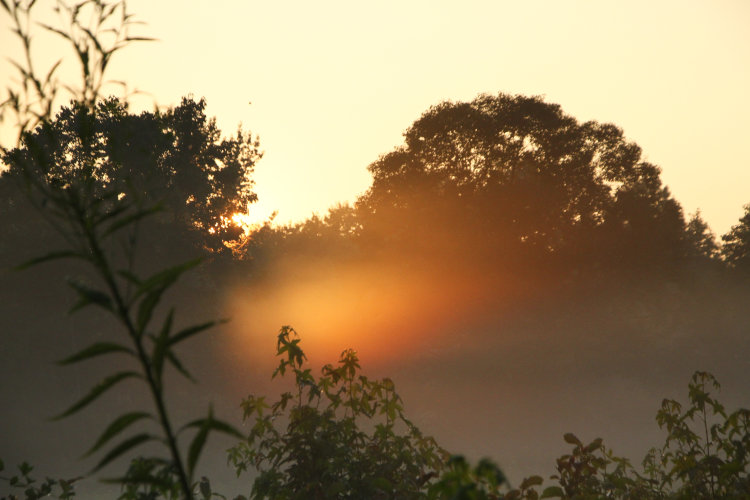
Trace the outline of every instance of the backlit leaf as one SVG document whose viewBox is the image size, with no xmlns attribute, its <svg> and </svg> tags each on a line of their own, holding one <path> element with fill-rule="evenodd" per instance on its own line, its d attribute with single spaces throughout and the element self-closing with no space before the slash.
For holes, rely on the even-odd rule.
<svg viewBox="0 0 750 500">
<path fill-rule="evenodd" d="M 116 373 L 106 378 L 91 389 L 89 393 L 62 413 L 52 418 L 52 420 L 58 420 L 66 417 L 82 409 L 94 401 L 105 392 L 123 380 L 130 378 L 142 378 L 138 373 L 130 371 Z"/>
<path fill-rule="evenodd" d="M 109 425 L 97 440 L 90 450 L 88 450 L 84 456 L 88 456 L 94 453 L 115 436 L 137 421 L 146 418 L 151 418 L 151 415 L 145 412 L 132 412 L 120 416 Z"/>
<path fill-rule="evenodd" d="M 130 438 L 122 442 L 110 451 L 97 465 L 91 472 L 96 472 L 111 462 L 131 449 L 147 441 L 155 439 L 154 437 L 148 434 L 142 433 Z"/>
<path fill-rule="evenodd" d="M 93 344 L 77 353 L 66 358 L 58 362 L 58 364 L 63 365 L 71 364 L 102 355 L 117 352 L 123 352 L 131 355 L 135 355 L 133 351 L 126 347 L 115 343 L 102 342 Z"/>
</svg>

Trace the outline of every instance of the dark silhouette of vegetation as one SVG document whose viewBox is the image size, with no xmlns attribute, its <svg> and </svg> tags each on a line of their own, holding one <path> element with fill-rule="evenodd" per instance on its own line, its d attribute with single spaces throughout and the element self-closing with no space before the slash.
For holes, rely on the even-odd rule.
<svg viewBox="0 0 750 500">
<path fill-rule="evenodd" d="M 282 358 L 272 376 L 284 376 L 288 371 L 294 375 L 295 390 L 283 393 L 277 402 L 267 403 L 265 397 L 251 396 L 242 402 L 244 419 L 253 422 L 248 439 L 230 450 L 230 459 L 239 473 L 250 468 L 258 469 L 259 474 L 254 480 L 251 499 L 340 499 L 419 498 L 442 469 L 446 454 L 431 437 L 424 436 L 404 414 L 403 404 L 391 379 L 373 380 L 359 374 L 360 366 L 356 352 L 350 349 L 343 352 L 337 366 L 327 365 L 322 368 L 322 375 L 316 379 L 309 368 L 304 368 L 305 356 L 295 332 L 291 327 L 283 327 L 278 336 L 277 356 Z"/>
<path fill-rule="evenodd" d="M 750 274 L 750 204 L 744 206 L 744 214 L 740 219 L 738 224 L 734 225 L 728 233 L 722 236 L 722 242 L 721 253 L 725 261 L 734 269 L 745 275 Z"/>
<path fill-rule="evenodd" d="M 2 183 L 16 182 L 28 187 L 41 182 L 63 186 L 72 183 L 88 182 L 93 197 L 110 193 L 145 200 L 158 200 L 166 215 L 157 230 L 163 240 L 165 230 L 177 234 L 191 232 L 197 243 L 215 251 L 224 249 L 241 236 L 242 230 L 228 218 L 232 214 L 246 211 L 248 205 L 256 199 L 250 177 L 254 164 L 260 157 L 257 140 L 240 130 L 234 138 L 222 138 L 214 120 L 208 120 L 204 112 L 206 101 L 184 98 L 181 104 L 164 112 L 146 112 L 136 115 L 128 112 L 126 104 L 114 97 L 98 102 L 94 109 L 77 102 L 62 109 L 55 118 L 23 136 L 20 147 L 6 152 L 2 160 L 10 169 L 0 179 Z M 5 217 L 14 217 L 19 213 L 9 213 Z"/>
<path fill-rule="evenodd" d="M 24 99 L 12 92 L 7 104 L 19 117 L 20 140 L 18 148 L 2 151 L 2 161 L 8 168 L 1 181 L 22 184 L 26 195 L 60 235 L 65 245 L 26 262 L 21 269 L 54 260 L 74 260 L 83 263 L 87 278 L 69 277 L 68 283 L 78 297 L 71 313 L 92 305 L 101 308 L 119 324 L 123 334 L 120 339 L 95 342 L 60 362 L 63 366 L 111 355 L 129 358 L 128 367 L 105 376 L 84 396 L 54 418 L 61 419 L 76 414 L 125 381 L 132 379 L 142 381 L 154 401 L 151 411 L 134 409 L 113 419 L 85 454 L 105 453 L 94 468 L 95 472 L 147 442 L 162 443 L 168 455 L 133 459 L 126 475 L 116 480 L 124 486 L 123 498 L 193 498 L 195 468 L 210 431 L 242 436 L 236 429 L 215 417 L 209 408 L 208 417 L 196 419 L 178 429 L 167 412 L 164 371 L 168 366 L 192 380 L 174 348 L 217 323 L 213 321 L 178 327 L 174 307 L 158 322 L 155 314 L 164 294 L 172 288 L 182 274 L 199 264 L 199 258 L 145 274 L 136 262 L 141 222 L 162 211 L 163 204 L 171 205 L 171 218 L 221 238 L 229 225 L 221 218 L 229 210 L 241 210 L 253 199 L 248 174 L 258 156 L 256 140 L 240 131 L 236 140 L 223 140 L 213 121 L 206 122 L 203 101 L 184 100 L 181 106 L 162 113 L 127 114 L 125 103 L 113 98 L 100 100 L 99 93 L 110 55 L 135 39 L 124 34 L 130 22 L 123 3 L 84 2 L 71 7 L 61 4 L 72 20 L 67 31 L 46 27 L 71 42 L 83 68 L 83 85 L 75 101 L 51 119 L 50 111 L 57 88 L 49 75 L 41 86 L 31 65 L 29 32 L 22 29 L 21 16 L 29 17 L 33 4 L 1 3 L 14 20 L 26 54 L 27 67 L 17 65 L 22 76 Z M 112 48 L 102 46 L 99 30 L 107 18 L 120 10 L 122 15 Z M 112 446 L 112 441 L 137 425 L 159 429 L 140 431 Z M 29 87 L 45 100 L 41 111 L 37 111 L 27 95 Z M 80 23 L 80 13 L 88 7 L 95 14 L 92 28 Z M 186 453 L 181 452 L 178 437 L 191 430 L 194 435 Z M 27 484 L 28 467 L 20 468 Z M 37 494 L 49 490 L 47 482 Z"/>
</svg>

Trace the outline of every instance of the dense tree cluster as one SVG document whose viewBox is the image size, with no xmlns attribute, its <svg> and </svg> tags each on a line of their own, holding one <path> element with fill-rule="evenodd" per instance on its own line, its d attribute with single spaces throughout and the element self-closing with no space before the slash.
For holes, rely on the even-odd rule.
<svg viewBox="0 0 750 500">
<path fill-rule="evenodd" d="M 644 160 L 639 146 L 625 138 L 620 127 L 590 121 L 582 124 L 555 105 L 536 97 L 501 95 L 481 95 L 471 102 L 445 102 L 430 108 L 404 132 L 405 144 L 384 155 L 369 166 L 373 179 L 371 187 L 351 205 L 334 206 L 328 213 L 291 226 L 262 228 L 252 235 L 243 253 L 255 259 L 261 270 L 265 261 L 287 255 L 332 255 L 366 258 L 387 257 L 404 261 L 444 263 L 486 274 L 510 269 L 530 277 L 537 274 L 563 281 L 582 276 L 624 275 L 629 276 L 685 276 L 700 268 L 716 272 L 723 266 L 741 270 L 748 254 L 747 215 L 719 242 L 698 211 L 686 220 L 683 210 L 660 179 L 660 168 Z"/>
<path fill-rule="evenodd" d="M 251 172 L 261 155 L 257 139 L 240 129 L 234 137 L 224 139 L 214 120 L 205 116 L 205 100 L 183 99 L 180 105 L 162 112 L 130 113 L 125 103 L 115 98 L 109 98 L 98 103 L 93 110 L 75 102 L 63 108 L 54 119 L 23 135 L 19 147 L 6 151 L 2 159 L 8 170 L 0 178 L 0 188 L 4 195 L 2 220 L 7 226 L 22 231 L 20 221 L 30 219 L 23 192 L 34 194 L 33 186 L 42 184 L 89 190 L 88 196 L 100 196 L 106 193 L 116 193 L 119 197 L 144 206 L 158 202 L 168 216 L 161 217 L 160 239 L 166 234 L 193 233 L 192 238 L 209 250 L 220 250 L 241 236 L 242 230 L 230 220 L 234 213 L 244 213 L 256 197 L 252 190 Z M 31 197 L 32 202 L 41 207 L 45 200 Z"/>
</svg>

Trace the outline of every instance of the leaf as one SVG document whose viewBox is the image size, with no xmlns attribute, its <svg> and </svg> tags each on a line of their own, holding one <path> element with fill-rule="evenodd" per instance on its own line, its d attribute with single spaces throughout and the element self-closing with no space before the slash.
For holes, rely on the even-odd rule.
<svg viewBox="0 0 750 500">
<path fill-rule="evenodd" d="M 61 365 L 68 365 L 98 356 L 116 352 L 123 352 L 135 356 L 135 353 L 130 349 L 124 346 L 115 343 L 103 342 L 93 344 L 86 348 L 58 362 Z"/>
<path fill-rule="evenodd" d="M 574 434 L 570 433 L 566 433 L 563 437 L 566 443 L 572 444 L 580 446 L 583 444 L 581 442 Z"/>
<path fill-rule="evenodd" d="M 220 323 L 216 321 L 210 321 L 202 324 L 191 326 L 177 332 L 174 336 L 170 337 L 169 342 L 170 346 L 174 345 L 196 334 L 206 330 L 212 327 L 218 323 Z"/>
<path fill-rule="evenodd" d="M 85 453 L 84 457 L 90 456 L 115 436 L 137 421 L 146 418 L 152 418 L 150 414 L 145 412 L 132 412 L 120 416 L 109 425 L 97 440 L 90 450 Z"/>
<path fill-rule="evenodd" d="M 199 430 L 191 443 L 188 454 L 188 475 L 192 477 L 194 469 L 207 439 L 209 428 L 208 426 L 204 425 Z"/>
<path fill-rule="evenodd" d="M 523 480 L 520 486 L 521 489 L 524 490 L 528 489 L 533 486 L 537 486 L 543 484 L 543 478 L 537 475 L 533 475 Z"/>
<path fill-rule="evenodd" d="M 564 498 L 564 491 L 560 487 L 556 486 L 551 486 L 544 489 L 539 499 L 552 498 Z"/>
<path fill-rule="evenodd" d="M 47 30 L 55 33 L 72 42 L 73 41 L 69 35 L 63 31 L 48 25 L 41 23 L 37 23 L 42 27 Z"/>
<path fill-rule="evenodd" d="M 128 270 L 121 270 L 116 273 L 131 283 L 137 286 L 141 285 L 141 281 L 135 274 Z"/>
<path fill-rule="evenodd" d="M 49 83 L 51 80 L 52 76 L 55 71 L 59 66 L 62 63 L 63 59 L 59 59 L 51 68 L 48 72 L 45 78 L 45 83 Z"/>
<path fill-rule="evenodd" d="M 92 471 L 92 473 L 96 472 L 117 458 L 131 449 L 147 441 L 155 439 L 150 434 L 141 433 L 130 438 L 122 442 L 110 451 L 96 466 Z"/>
<path fill-rule="evenodd" d="M 219 420 L 213 417 L 212 411 L 210 411 L 209 417 L 204 419 L 198 419 L 186 424 L 181 428 L 180 432 L 189 428 L 201 428 L 206 426 L 211 430 L 223 433 L 236 438 L 243 439 L 246 437 L 237 429 L 233 426 L 221 420 Z"/>
<path fill-rule="evenodd" d="M 107 310 L 113 311 L 112 303 L 110 297 L 105 293 L 94 289 L 85 284 L 73 279 L 68 279 L 68 283 L 79 295 L 79 300 L 69 311 L 69 313 L 73 313 L 90 304 L 95 304 Z"/>
<path fill-rule="evenodd" d="M 15 267 L 14 270 L 24 270 L 41 263 L 53 260 L 68 258 L 79 258 L 86 259 L 83 255 L 77 252 L 68 250 L 61 251 L 55 251 L 29 260 Z"/>
<path fill-rule="evenodd" d="M 179 360 L 174 354 L 171 350 L 167 350 L 166 355 L 167 358 L 170 362 L 175 368 L 180 373 L 189 380 L 194 383 L 197 383 L 196 379 L 187 371 Z"/>
<path fill-rule="evenodd" d="M 153 351 L 151 360 L 157 380 L 161 380 L 164 359 L 166 351 L 169 346 L 168 338 L 172 323 L 175 309 L 173 307 L 169 313 L 159 334 L 154 340 L 155 344 Z"/>
<path fill-rule="evenodd" d="M 130 371 L 116 373 L 106 378 L 91 389 L 89 393 L 62 413 L 52 418 L 52 420 L 59 420 L 79 411 L 94 401 L 105 392 L 123 380 L 130 378 L 142 378 L 138 373 Z"/>
<path fill-rule="evenodd" d="M 143 332 L 151 318 L 154 310 L 158 304 L 164 291 L 176 281 L 182 273 L 199 264 L 202 259 L 196 259 L 180 265 L 172 267 L 160 272 L 145 280 L 140 286 L 134 298 L 145 295 L 139 305 L 137 319 L 138 332 Z"/>
<path fill-rule="evenodd" d="M 134 213 L 120 219 L 112 223 L 102 235 L 106 236 L 132 223 L 162 210 L 163 208 L 160 203 L 149 208 L 139 210 Z"/>
<path fill-rule="evenodd" d="M 174 283 L 179 276 L 188 270 L 200 264 L 202 260 L 201 258 L 197 258 L 179 265 L 168 268 L 153 275 L 142 282 L 140 287 L 136 294 L 136 298 L 144 295 L 153 289 L 165 287 Z"/>
</svg>

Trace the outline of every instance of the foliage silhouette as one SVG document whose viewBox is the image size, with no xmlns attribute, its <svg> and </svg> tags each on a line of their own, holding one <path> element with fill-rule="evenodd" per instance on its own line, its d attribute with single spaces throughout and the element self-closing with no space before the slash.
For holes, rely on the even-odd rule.
<svg viewBox="0 0 750 500">
<path fill-rule="evenodd" d="M 737 224 L 732 227 L 729 232 L 722 236 L 722 242 L 721 253 L 726 262 L 733 268 L 746 276 L 750 271 L 750 204 L 744 206 L 744 213 Z"/>
<path fill-rule="evenodd" d="M 612 124 L 580 123 L 562 111 L 561 106 L 544 102 L 540 97 L 500 95 L 481 95 L 471 102 L 445 102 L 429 108 L 405 133 L 405 145 L 383 156 L 368 167 L 374 177 L 372 187 L 359 201 L 364 227 L 413 242 L 426 231 L 458 235 L 470 227 L 493 252 L 504 249 L 526 255 L 577 255 L 583 250 L 590 259 L 589 245 L 597 247 L 598 260 L 613 251 L 618 259 L 663 262 L 681 255 L 684 224 L 681 208 L 660 181 L 659 168 L 641 159 L 641 148 L 625 139 L 621 130 Z"/>
<path fill-rule="evenodd" d="M 239 238 L 242 230 L 225 215 L 244 211 L 256 198 L 250 177 L 255 163 L 260 157 L 257 140 L 240 130 L 234 138 L 222 138 L 214 120 L 208 120 L 204 112 L 205 101 L 185 97 L 180 105 L 165 112 L 145 112 L 138 115 L 128 113 L 126 103 L 114 98 L 99 101 L 93 109 L 75 102 L 61 110 L 55 118 L 23 136 L 21 147 L 6 152 L 3 160 L 10 170 L 0 178 L 1 183 L 17 182 L 29 186 L 39 183 L 64 185 L 73 182 L 83 182 L 88 175 L 91 179 L 88 189 L 97 197 L 107 193 L 160 201 L 168 214 L 159 228 L 160 236 L 171 226 L 194 232 L 203 246 L 216 251 L 226 249 L 225 243 Z"/>
<path fill-rule="evenodd" d="M 9 15 L 12 25 L 12 30 L 22 44 L 23 61 L 10 60 L 20 75 L 20 87 L 10 86 L 6 88 L 8 96 L 0 105 L 0 121 L 9 114 L 14 116 L 19 142 L 24 132 L 32 130 L 42 123 L 52 118 L 58 97 L 65 92 L 75 101 L 92 108 L 98 101 L 103 88 L 109 83 L 115 83 L 126 88 L 125 82 L 112 82 L 105 79 L 106 70 L 114 55 L 133 42 L 154 40 L 148 37 L 135 36 L 130 33 L 134 25 L 140 24 L 128 10 L 125 1 L 84 0 L 71 5 L 63 1 L 56 1 L 54 9 L 61 19 L 61 25 L 49 25 L 36 22 L 36 9 L 45 2 L 14 0 L 0 0 L 0 6 Z M 60 36 L 72 49 L 81 72 L 81 81 L 79 86 L 63 83 L 56 76 L 63 59 L 59 59 L 43 73 L 39 73 L 34 63 L 32 44 L 36 26 Z"/>
<path fill-rule="evenodd" d="M 656 415 L 657 424 L 668 433 L 664 445 L 653 449 L 644 457 L 642 470 L 638 471 L 626 458 L 618 456 L 604 446 L 602 438 L 598 438 L 587 444 L 571 433 L 565 434 L 564 441 L 572 446 L 572 451 L 556 459 L 557 474 L 551 476 L 552 483 L 540 492 L 535 488 L 543 483 L 541 476 L 532 476 L 524 480 L 519 489 L 503 492 L 500 471 L 491 462 L 483 461 L 474 470 L 460 457 L 453 459 L 449 468 L 436 483 L 434 490 L 440 494 L 433 498 L 478 499 L 527 499 L 558 498 L 568 500 L 609 498 L 654 500 L 703 498 L 710 499 L 741 499 L 750 496 L 750 410 L 742 408 L 729 414 L 710 391 L 719 389 L 719 384 L 711 374 L 699 371 L 694 373 L 688 386 L 689 406 L 683 407 L 677 400 L 665 399 Z"/>
<path fill-rule="evenodd" d="M 249 176 L 253 163 L 259 156 L 256 143 L 249 134 L 238 133 L 237 139 L 223 140 L 214 122 L 205 120 L 204 103 L 185 98 L 180 106 L 163 113 L 128 114 L 125 103 L 115 98 L 101 100 L 99 94 L 111 55 L 137 38 L 126 35 L 131 21 L 123 2 L 109 3 L 93 0 L 74 5 L 58 4 L 71 18 L 67 31 L 46 27 L 71 42 L 83 68 L 81 87 L 70 106 L 62 109 L 53 120 L 50 114 L 59 83 L 52 78 L 56 65 L 41 85 L 32 67 L 29 31 L 21 26 L 22 16 L 30 23 L 32 3 L 2 1 L 2 7 L 13 18 L 24 47 L 27 66 L 16 64 L 22 76 L 22 92 L 13 93 L 4 106 L 17 114 L 20 137 L 18 148 L 2 150 L 2 162 L 10 169 L 0 180 L 6 186 L 14 180 L 59 234 L 65 246 L 25 262 L 20 269 L 55 260 L 72 259 L 82 263 L 89 276 L 67 280 L 77 297 L 71 313 L 92 305 L 103 309 L 124 330 L 121 340 L 96 342 L 61 361 L 64 366 L 114 354 L 126 360 L 126 367 L 102 379 L 84 396 L 54 418 L 59 419 L 76 414 L 125 381 L 136 379 L 144 383 L 153 400 L 153 411 L 131 411 L 114 418 L 86 454 L 105 452 L 92 472 L 96 472 L 144 443 L 156 442 L 164 445 L 168 458 L 154 457 L 133 460 L 126 476 L 113 480 L 125 486 L 122 498 L 193 498 L 193 488 L 205 489 L 204 482 L 194 482 L 195 468 L 210 432 L 241 436 L 232 426 L 214 417 L 210 408 L 207 417 L 196 419 L 176 429 L 166 410 L 164 374 L 167 366 L 193 380 L 175 351 L 178 345 L 217 324 L 213 321 L 176 328 L 174 307 L 157 323 L 157 310 L 162 298 L 185 272 L 197 266 L 199 258 L 147 273 L 135 263 L 143 221 L 162 211 L 163 204 L 172 205 L 172 218 L 185 217 L 188 225 L 224 238 L 228 225 L 219 211 L 242 207 L 252 199 Z M 181 454 L 177 437 L 193 430 L 194 436 L 185 455 Z M 116 444 L 111 444 L 136 425 L 147 427 Z M 107 19 L 120 11 L 120 25 L 107 30 Z M 29 99 L 29 88 L 33 89 L 42 104 L 41 111 Z M 93 9 L 92 25 L 81 22 L 84 10 Z M 21 467 L 22 479 L 31 485 L 28 467 Z M 104 33 L 114 33 L 111 47 L 103 42 Z M 60 482 L 66 495 L 70 495 L 66 483 Z M 54 484 L 47 482 L 41 488 L 48 489 Z"/>
<path fill-rule="evenodd" d="M 325 365 L 321 377 L 316 379 L 304 365 L 305 357 L 295 331 L 289 327 L 283 327 L 278 335 L 277 356 L 282 358 L 272 376 L 284 376 L 288 371 L 295 376 L 294 391 L 284 392 L 276 402 L 269 404 L 263 396 L 250 396 L 242 402 L 244 418 L 252 422 L 252 428 L 247 439 L 230 450 L 230 459 L 239 473 L 253 467 L 260 472 L 253 485 L 251 498 L 287 499 L 364 498 L 421 498 L 432 480 L 442 469 L 445 453 L 431 437 L 426 437 L 404 415 L 402 402 L 391 379 L 372 380 L 358 373 L 360 368 L 358 357 L 353 350 L 344 350 L 337 366 Z"/>
</svg>

